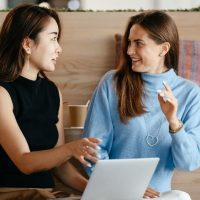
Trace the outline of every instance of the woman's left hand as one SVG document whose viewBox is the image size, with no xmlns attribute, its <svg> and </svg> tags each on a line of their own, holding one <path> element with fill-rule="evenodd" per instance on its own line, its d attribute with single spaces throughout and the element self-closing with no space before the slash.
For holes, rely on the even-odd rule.
<svg viewBox="0 0 200 200">
<path fill-rule="evenodd" d="M 164 81 L 163 82 L 164 87 L 165 85 L 165 90 L 159 91 L 158 92 L 158 98 L 160 105 L 161 109 L 169 123 L 169 124 L 173 123 L 178 120 L 177 116 L 178 102 L 171 89 L 169 85 Z"/>
<path fill-rule="evenodd" d="M 143 196 L 143 198 L 148 198 L 146 199 L 152 198 L 156 198 L 160 196 L 160 193 L 155 190 L 151 188 L 147 188 Z"/>
</svg>

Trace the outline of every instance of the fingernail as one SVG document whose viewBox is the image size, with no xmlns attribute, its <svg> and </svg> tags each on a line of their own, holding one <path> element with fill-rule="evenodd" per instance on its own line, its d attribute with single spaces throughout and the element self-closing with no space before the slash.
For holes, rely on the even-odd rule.
<svg viewBox="0 0 200 200">
<path fill-rule="evenodd" d="M 164 97 L 164 94 L 162 92 L 158 94 L 161 95 L 159 96 Z"/>
<path fill-rule="evenodd" d="M 99 138 L 96 139 L 98 139 L 101 144 L 103 140 Z"/>
<path fill-rule="evenodd" d="M 89 163 L 88 162 L 87 167 L 91 167 L 93 166 Z"/>
<path fill-rule="evenodd" d="M 157 90 L 157 93 L 161 93 L 163 91 L 161 90 Z"/>
<path fill-rule="evenodd" d="M 101 147 L 100 146 L 96 146 L 97 151 L 98 150 L 101 150 Z"/>
<path fill-rule="evenodd" d="M 166 97 L 166 101 L 170 101 L 170 98 L 168 97 Z"/>
<path fill-rule="evenodd" d="M 169 98 L 165 96 L 162 96 L 164 101 L 167 102 Z"/>
<path fill-rule="evenodd" d="M 163 79 L 163 84 L 166 85 L 168 83 L 164 80 Z"/>
<path fill-rule="evenodd" d="M 101 159 L 101 155 L 99 154 L 97 154 L 97 158 Z"/>
<path fill-rule="evenodd" d="M 94 169 L 94 164 L 91 168 L 91 171 L 95 170 Z"/>
<path fill-rule="evenodd" d="M 83 159 L 84 159 L 84 156 L 81 155 L 80 158 Z"/>
</svg>

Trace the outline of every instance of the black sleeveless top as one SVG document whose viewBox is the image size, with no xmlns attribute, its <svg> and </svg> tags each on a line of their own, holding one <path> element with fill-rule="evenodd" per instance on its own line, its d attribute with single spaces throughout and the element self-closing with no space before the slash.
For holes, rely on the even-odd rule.
<svg viewBox="0 0 200 200">
<path fill-rule="evenodd" d="M 30 149 L 30 151 L 46 150 L 52 148 L 56 145 L 58 138 L 58 132 L 56 126 L 57 121 L 58 123 L 58 113 L 60 101 L 59 96 L 58 90 L 54 83 L 46 79 L 39 77 L 34 81 L 25 78 L 21 76 L 14 81 L 9 83 L 0 83 L 1 86 L 5 88 L 8 92 L 12 100 L 14 106 L 13 111 L 18 124 L 23 134 L 26 139 Z M 50 171 L 44 171 L 26 175 L 19 171 L 18 169 L 10 159 L 0 144 L 0 187 L 20 187 L 43 188 L 50 188 L 54 187 L 54 182 Z"/>
</svg>

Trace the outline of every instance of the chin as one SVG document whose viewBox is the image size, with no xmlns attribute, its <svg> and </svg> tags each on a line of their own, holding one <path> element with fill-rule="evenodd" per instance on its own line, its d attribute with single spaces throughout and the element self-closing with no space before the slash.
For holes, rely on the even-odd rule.
<svg viewBox="0 0 200 200">
<path fill-rule="evenodd" d="M 132 64 L 132 70 L 133 72 L 144 73 L 148 72 L 147 68 L 146 67 L 142 65 L 143 66 L 133 66 Z"/>
<path fill-rule="evenodd" d="M 55 66 L 53 66 L 43 69 L 47 72 L 51 72 L 55 71 Z"/>
<path fill-rule="evenodd" d="M 136 67 L 132 66 L 132 71 L 135 72 L 144 72 L 141 70 Z"/>
</svg>

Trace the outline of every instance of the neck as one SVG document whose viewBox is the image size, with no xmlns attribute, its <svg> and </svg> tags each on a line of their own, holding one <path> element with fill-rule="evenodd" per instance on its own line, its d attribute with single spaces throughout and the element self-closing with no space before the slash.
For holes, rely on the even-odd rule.
<svg viewBox="0 0 200 200">
<path fill-rule="evenodd" d="M 161 73 L 164 73 L 169 70 L 166 66 L 163 66 L 162 69 Z"/>
<path fill-rule="evenodd" d="M 163 65 L 164 66 L 162 66 L 158 68 L 157 69 L 154 73 L 155 74 L 161 74 L 167 71 L 169 69 L 167 67 Z"/>
<path fill-rule="evenodd" d="M 35 67 L 34 67 L 30 64 L 29 57 L 28 57 L 25 62 L 21 73 L 20 75 L 28 79 L 32 80 L 36 80 L 37 78 L 37 77 L 39 70 Z"/>
<path fill-rule="evenodd" d="M 27 68 L 26 64 L 23 68 L 23 69 L 20 75 L 28 79 L 32 80 L 36 80 L 37 78 L 38 73 L 39 71 L 28 66 Z"/>
</svg>

